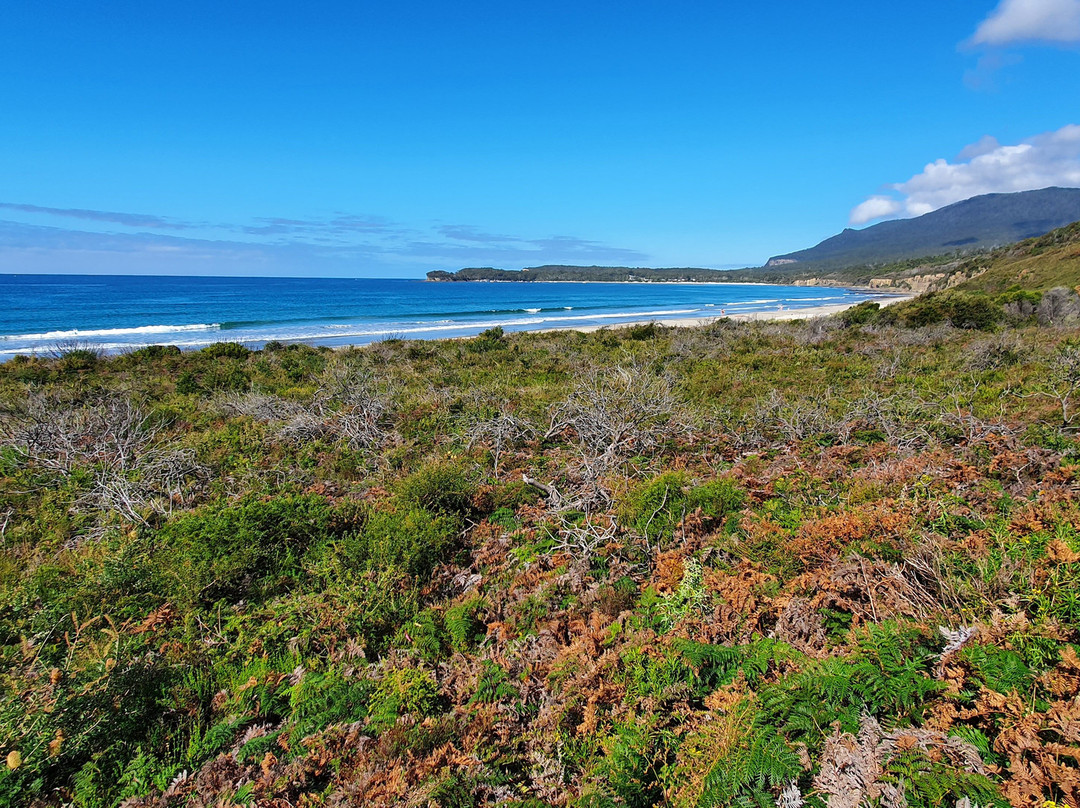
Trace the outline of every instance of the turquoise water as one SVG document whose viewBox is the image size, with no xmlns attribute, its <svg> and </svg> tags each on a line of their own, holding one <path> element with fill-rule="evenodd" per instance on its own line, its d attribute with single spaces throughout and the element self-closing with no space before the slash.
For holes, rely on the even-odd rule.
<svg viewBox="0 0 1080 808">
<path fill-rule="evenodd" d="M 219 341 L 235 341 L 257 347 L 271 340 L 328 345 L 364 344 L 389 338 L 435 338 L 473 335 L 497 325 L 508 331 L 617 324 L 635 321 L 717 316 L 728 314 L 855 302 L 875 296 L 871 293 L 846 289 L 745 284 L 495 283 L 434 283 L 421 280 L 0 275 L 0 359 L 23 353 L 44 353 L 74 344 L 114 352 L 151 344 L 173 344 L 189 350 Z"/>
</svg>

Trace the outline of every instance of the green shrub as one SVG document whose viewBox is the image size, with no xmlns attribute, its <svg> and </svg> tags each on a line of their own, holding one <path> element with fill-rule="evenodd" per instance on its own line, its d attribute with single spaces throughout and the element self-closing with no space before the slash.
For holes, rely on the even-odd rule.
<svg viewBox="0 0 1080 808">
<path fill-rule="evenodd" d="M 260 599 L 288 589 L 301 573 L 301 559 L 308 547 L 331 534 L 334 512 L 325 498 L 314 496 L 282 497 L 266 500 L 250 496 L 232 506 L 209 506 L 179 517 L 166 524 L 157 536 L 169 558 L 159 554 L 162 563 L 167 565 L 164 575 L 174 580 L 173 598 L 182 603 L 200 602 L 206 604 L 221 600 Z"/>
<path fill-rule="evenodd" d="M 838 315 L 841 321 L 848 327 L 866 325 L 874 322 L 877 318 L 881 308 L 879 303 L 875 301 L 865 301 L 843 311 Z"/>
<path fill-rule="evenodd" d="M 912 300 L 897 304 L 887 309 L 901 325 L 914 328 L 949 322 L 959 328 L 989 330 L 1004 317 L 1003 307 L 987 295 L 955 291 L 927 293 Z"/>
<path fill-rule="evenodd" d="M 8 698 L 0 703 L 0 749 L 21 751 L 21 764 L 16 770 L 0 769 L 0 804 L 21 805 L 33 803 L 32 797 L 74 784 L 88 805 L 112 805 L 118 795 L 118 783 L 126 763 L 156 736 L 160 737 L 168 722 L 160 708 L 160 693 L 178 673 L 151 659 L 153 655 L 141 642 L 126 640 L 121 636 L 111 658 L 86 662 L 82 668 L 71 670 L 52 688 L 47 675 L 25 683 L 24 701 Z M 48 746 L 60 737 L 61 741 L 54 753 Z"/>
<path fill-rule="evenodd" d="M 425 510 L 414 508 L 400 511 L 374 511 L 360 531 L 345 538 L 339 543 L 337 552 L 342 560 L 358 569 L 379 568 L 397 570 L 415 579 L 427 577 L 438 562 L 446 559 L 449 552 L 457 542 L 462 527 L 457 517 L 446 514 L 433 514 Z"/>
<path fill-rule="evenodd" d="M 153 361 L 167 357 L 177 357 L 181 355 L 181 351 L 179 347 L 174 345 L 149 345 L 131 352 L 130 357 L 133 359 Z"/>
<path fill-rule="evenodd" d="M 522 505 L 533 505 L 543 496 L 537 488 L 520 481 L 515 481 L 498 485 L 492 495 L 492 507 L 497 510 L 504 508 L 515 510 Z"/>
<path fill-rule="evenodd" d="M 484 353 L 495 350 L 505 349 L 507 346 L 503 328 L 499 326 L 495 326 L 482 332 L 475 338 L 467 341 L 465 344 L 467 350 L 474 353 Z"/>
<path fill-rule="evenodd" d="M 197 375 L 191 370 L 185 370 L 179 374 L 176 380 L 175 389 L 178 394 L 185 395 L 196 394 L 202 392 L 202 387 L 199 382 Z"/>
<path fill-rule="evenodd" d="M 76 373 L 88 372 L 93 370 L 101 358 L 98 350 L 86 347 L 74 347 L 70 348 L 59 348 L 58 353 L 60 360 L 58 364 L 61 372 Z"/>
<path fill-rule="evenodd" d="M 200 351 L 200 354 L 205 357 L 217 359 L 222 358 L 241 359 L 245 359 L 252 353 L 250 349 L 240 343 L 232 342 L 218 342 L 207 346 Z"/>
<path fill-rule="evenodd" d="M 401 480 L 397 486 L 397 492 L 401 499 L 407 503 L 435 512 L 458 514 L 468 514 L 472 509 L 472 502 L 476 488 L 465 471 L 461 466 L 447 462 L 435 462 L 426 465 Z"/>
<path fill-rule="evenodd" d="M 642 324 L 632 325 L 625 329 L 625 334 L 628 339 L 638 341 L 646 341 L 651 340 L 663 333 L 663 328 L 654 322 L 650 322 Z"/>
<path fill-rule="evenodd" d="M 705 517 L 717 520 L 740 508 L 744 500 L 744 494 L 733 481 L 719 478 L 699 486 L 692 486 L 686 472 L 675 471 L 664 473 L 628 491 L 618 504 L 618 517 L 621 524 L 651 541 L 672 538 L 685 516 L 700 508 Z"/>
<path fill-rule="evenodd" d="M 705 515 L 713 519 L 721 519 L 727 515 L 741 509 L 745 501 L 745 492 L 732 480 L 725 478 L 718 478 L 693 488 L 689 493 L 689 503 L 692 508 L 700 508 Z"/>
</svg>

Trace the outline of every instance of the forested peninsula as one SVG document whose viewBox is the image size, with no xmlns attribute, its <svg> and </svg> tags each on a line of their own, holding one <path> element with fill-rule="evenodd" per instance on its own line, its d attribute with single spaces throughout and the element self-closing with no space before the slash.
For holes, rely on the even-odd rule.
<svg viewBox="0 0 1080 808">
<path fill-rule="evenodd" d="M 953 288 L 885 307 L 868 301 L 831 318 L 670 328 L 649 324 L 600 331 L 505 334 L 495 328 L 469 340 L 385 342 L 343 350 L 271 343 L 259 352 L 228 342 L 189 352 L 157 345 L 109 358 L 75 346 L 0 364 L 0 804 L 37 807 L 484 806 L 603 808 L 622 806 L 1066 806 L 1080 803 L 1080 297 L 1080 228 L 1074 226 L 1008 249 Z"/>
<path fill-rule="evenodd" d="M 546 265 L 518 270 L 511 270 L 492 268 L 466 268 L 453 272 L 438 270 L 427 272 L 427 280 L 441 282 L 486 281 L 503 282 L 683 282 L 722 282 L 731 280 L 723 270 L 692 268 L 645 268 L 555 265 Z"/>
</svg>

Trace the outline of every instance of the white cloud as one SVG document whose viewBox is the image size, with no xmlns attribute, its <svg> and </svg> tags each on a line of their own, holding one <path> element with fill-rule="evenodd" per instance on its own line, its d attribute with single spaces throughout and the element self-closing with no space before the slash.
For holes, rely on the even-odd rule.
<svg viewBox="0 0 1080 808">
<path fill-rule="evenodd" d="M 979 26 L 971 40 L 971 44 L 997 46 L 1021 42 L 1039 41 L 1057 43 L 1069 43 L 1080 42 L 1080 0 L 1001 0 L 1000 4 Z"/>
<path fill-rule="evenodd" d="M 853 224 L 861 224 L 876 219 L 891 217 L 903 211 L 903 206 L 901 202 L 892 198 L 884 196 L 872 196 L 851 211 L 850 219 Z"/>
<path fill-rule="evenodd" d="M 995 151 L 1000 148 L 1000 143 L 996 138 L 990 135 L 985 135 L 978 141 L 965 147 L 958 155 L 956 159 L 959 161 L 966 161 Z"/>
<path fill-rule="evenodd" d="M 874 195 L 854 208 L 850 215 L 850 224 L 859 225 L 876 219 L 919 216 L 950 204 L 981 194 L 1033 190 L 1053 186 L 1080 187 L 1080 125 L 1070 124 L 1057 131 L 1036 135 L 1016 145 L 1002 145 L 988 136 L 965 148 L 955 162 L 939 159 L 927 165 L 922 172 L 904 182 L 890 185 L 891 195 Z"/>
</svg>

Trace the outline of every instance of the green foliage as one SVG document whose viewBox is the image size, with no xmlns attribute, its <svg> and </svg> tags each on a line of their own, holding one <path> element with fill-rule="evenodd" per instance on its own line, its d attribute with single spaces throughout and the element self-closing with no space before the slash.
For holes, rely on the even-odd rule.
<svg viewBox="0 0 1080 808">
<path fill-rule="evenodd" d="M 683 472 L 666 472 L 629 490 L 618 504 L 619 522 L 651 541 L 671 539 L 685 516 L 700 508 L 703 514 L 710 519 L 718 520 L 742 507 L 745 495 L 731 479 L 719 478 L 697 486 L 691 484 L 689 476 Z"/>
<path fill-rule="evenodd" d="M 516 699 L 519 693 L 516 687 L 510 682 L 508 673 L 505 668 L 489 660 L 484 660 L 474 693 L 468 702 L 472 704 L 480 703 L 493 704 L 505 699 Z"/>
<path fill-rule="evenodd" d="M 291 733 L 295 742 L 331 725 L 352 723 L 364 719 L 368 713 L 368 705 L 375 687 L 369 679 L 345 674 L 338 665 L 325 671 L 304 672 L 301 668 L 293 674 L 299 679 L 291 688 L 289 694 L 289 713 L 292 725 Z"/>
<path fill-rule="evenodd" d="M 965 724 L 959 724 L 950 729 L 949 735 L 960 738 L 970 744 L 978 751 L 984 762 L 993 765 L 1000 765 L 1006 760 L 992 749 L 992 740 L 978 728 Z"/>
<path fill-rule="evenodd" d="M 608 751 L 598 764 L 595 773 L 602 783 L 603 791 L 578 805 L 622 805 L 628 808 L 646 808 L 663 803 L 662 771 L 667 762 L 672 739 L 664 732 L 647 721 L 615 725 L 606 744 Z"/>
<path fill-rule="evenodd" d="M 864 301 L 841 312 L 839 316 L 840 320 L 848 327 L 858 326 L 870 324 L 876 320 L 881 307 L 879 303 L 875 301 Z"/>
<path fill-rule="evenodd" d="M 959 657 L 970 665 L 973 679 L 987 688 L 1006 694 L 1016 691 L 1029 692 L 1035 676 L 1020 655 L 1013 651 L 984 645 L 971 645 L 959 651 Z"/>
<path fill-rule="evenodd" d="M 313 496 L 293 496 L 265 500 L 251 496 L 231 506 L 212 506 L 178 517 L 165 525 L 157 537 L 171 557 L 166 574 L 173 579 L 176 597 L 183 602 L 212 603 L 219 600 L 261 599 L 287 590 L 296 584 L 302 573 L 301 559 L 309 547 L 341 529 L 334 523 L 334 510 L 324 498 Z"/>
<path fill-rule="evenodd" d="M 902 720 L 911 720 L 920 714 L 930 696 L 947 686 L 931 676 L 934 654 L 922 644 L 924 638 L 920 633 L 910 630 L 901 630 L 894 624 L 887 623 L 877 626 L 869 626 L 859 637 L 860 658 L 855 664 L 852 674 L 852 681 L 870 712 L 876 715 L 896 715 Z"/>
<path fill-rule="evenodd" d="M 369 515 L 360 531 L 346 535 L 332 547 L 344 575 L 378 569 L 399 571 L 415 579 L 427 577 L 435 565 L 446 558 L 449 551 L 456 545 L 460 531 L 460 521 L 456 516 L 417 509 L 387 511 L 377 510 Z"/>
<path fill-rule="evenodd" d="M 505 506 L 500 506 L 488 516 L 489 523 L 499 526 L 506 530 L 514 530 L 520 527 L 521 523 L 517 519 L 513 509 Z"/>
<path fill-rule="evenodd" d="M 202 349 L 200 353 L 205 357 L 212 359 L 220 359 L 224 358 L 235 359 L 246 359 L 251 354 L 251 350 L 239 343 L 233 342 L 216 342 Z"/>
<path fill-rule="evenodd" d="M 24 693 L 27 703 L 5 699 L 0 708 L 0 748 L 22 751 L 22 766 L 0 778 L 0 800 L 21 793 L 26 798 L 62 786 L 68 779 L 78 775 L 77 786 L 88 804 L 109 804 L 115 795 L 116 786 L 125 762 L 138 753 L 138 749 L 165 729 L 158 702 L 158 695 L 176 675 L 165 666 L 141 659 L 140 650 L 128 642 L 115 649 L 116 657 L 108 657 L 64 677 L 55 687 L 38 679 L 35 690 Z M 28 704 L 41 704 L 51 698 L 50 710 L 27 710 Z M 48 746 L 61 738 L 55 752 Z M 122 712 L 115 709 L 118 702 L 125 704 Z"/>
<path fill-rule="evenodd" d="M 468 774 L 443 772 L 425 789 L 429 805 L 436 805 L 442 808 L 472 808 L 480 804 L 474 792 L 475 782 Z"/>
<path fill-rule="evenodd" d="M 760 720 L 775 728 L 792 741 L 805 744 L 813 753 L 819 750 L 834 725 L 846 732 L 855 733 L 859 727 L 859 715 L 865 703 L 853 680 L 854 670 L 852 665 L 845 659 L 830 658 L 819 662 L 806 663 L 802 668 L 763 688 L 759 694 Z"/>
<path fill-rule="evenodd" d="M 1045 579 L 1033 585 L 1025 597 L 1031 612 L 1039 617 L 1055 619 L 1067 625 L 1080 625 L 1080 561 L 1055 565 L 1048 572 Z"/>
<path fill-rule="evenodd" d="M 276 731 L 268 734 L 260 735 L 251 739 L 240 748 L 236 754 L 238 762 L 246 764 L 257 763 L 268 753 L 280 753 L 282 750 L 279 742 L 283 735 L 282 731 Z"/>
<path fill-rule="evenodd" d="M 533 505 L 543 496 L 536 488 L 521 481 L 515 481 L 498 485 L 492 495 L 492 505 L 494 509 L 516 509 L 524 505 Z"/>
<path fill-rule="evenodd" d="M 703 569 L 699 561 L 692 558 L 686 558 L 683 565 L 684 571 L 678 587 L 664 602 L 662 610 L 662 623 L 668 626 L 673 626 L 692 613 L 700 609 L 705 603 L 707 595 L 704 585 Z"/>
<path fill-rule="evenodd" d="M 435 663 L 444 657 L 450 644 L 443 616 L 435 609 L 425 609 L 402 626 L 398 633 L 395 643 L 400 646 L 411 645 L 427 663 Z"/>
<path fill-rule="evenodd" d="M 369 724 L 375 732 L 382 732 L 393 726 L 401 716 L 410 715 L 420 719 L 434 715 L 438 700 L 438 688 L 433 675 L 427 670 L 401 669 L 388 672 L 376 685 L 369 704 Z"/>
<path fill-rule="evenodd" d="M 149 345 L 134 351 L 130 354 L 130 358 L 134 361 L 138 362 L 149 361 L 154 361 L 166 358 L 175 358 L 180 356 L 181 352 L 180 348 L 174 345 Z"/>
<path fill-rule="evenodd" d="M 914 328 L 949 322 L 958 328 L 987 330 L 992 329 L 1003 317 L 1003 307 L 987 296 L 969 292 L 950 291 L 937 293 L 930 293 L 890 307 L 881 313 L 888 313 L 889 318 L 907 327 Z"/>
<path fill-rule="evenodd" d="M 506 348 L 506 342 L 504 336 L 504 330 L 499 326 L 495 326 L 484 331 L 475 338 L 465 343 L 467 350 L 474 353 L 485 353 Z"/>
<path fill-rule="evenodd" d="M 479 619 L 479 614 L 485 605 L 484 599 L 479 596 L 474 596 L 447 609 L 444 620 L 446 629 L 449 636 L 450 646 L 455 652 L 464 653 L 474 648 L 476 644 L 482 640 L 486 634 L 486 625 Z"/>
<path fill-rule="evenodd" d="M 626 335 L 629 340 L 646 341 L 653 339 L 662 333 L 663 329 L 654 322 L 650 322 L 644 324 L 632 325 L 626 329 Z"/>
<path fill-rule="evenodd" d="M 972 804 L 990 806 L 1006 806 L 993 782 L 983 775 L 967 772 L 933 760 L 922 750 L 916 748 L 894 754 L 886 764 L 880 781 L 902 788 L 908 805 L 912 808 L 937 808 L 964 798 L 971 800 Z"/>
<path fill-rule="evenodd" d="M 756 715 L 747 729 L 739 734 L 736 742 L 714 761 L 705 776 L 703 791 L 696 805 L 702 808 L 725 808 L 729 806 L 760 806 L 773 804 L 773 794 L 802 775 L 802 766 L 796 751 L 767 724 L 761 722 Z"/>
<path fill-rule="evenodd" d="M 750 686 L 755 687 L 763 680 L 773 663 L 783 661 L 795 653 L 785 644 L 769 639 L 761 639 L 754 642 L 732 647 L 707 644 L 685 639 L 676 639 L 672 645 L 693 668 L 695 691 L 700 695 L 704 695 L 732 682 L 737 676 L 741 676 Z"/>
<path fill-rule="evenodd" d="M 396 490 L 404 502 L 437 513 L 469 515 L 473 508 L 473 499 L 476 489 L 462 466 L 446 462 L 435 462 L 423 466 L 400 481 Z"/>
</svg>

